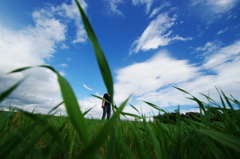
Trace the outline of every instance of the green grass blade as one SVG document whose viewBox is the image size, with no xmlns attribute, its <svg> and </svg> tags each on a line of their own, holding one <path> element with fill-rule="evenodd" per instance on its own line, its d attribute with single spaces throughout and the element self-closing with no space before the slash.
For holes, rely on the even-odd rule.
<svg viewBox="0 0 240 159">
<path fill-rule="evenodd" d="M 113 92 L 114 94 L 113 81 L 112 75 L 110 69 L 110 68 L 103 52 L 100 46 L 96 36 L 88 19 L 86 15 L 80 5 L 78 1 L 76 0 L 75 1 L 76 3 L 80 12 L 85 28 L 85 29 L 90 40 L 93 46 L 95 54 L 102 76 L 103 79 L 106 87 L 111 96 L 112 102 L 113 100 Z"/>
<path fill-rule="evenodd" d="M 12 154 L 10 153 L 16 151 L 16 150 L 21 143 L 29 136 L 31 135 L 32 130 L 36 128 L 37 125 L 35 124 L 31 124 L 31 125 L 25 128 L 20 131 L 16 132 L 17 131 L 12 132 L 5 140 L 5 144 L 3 145 L 1 145 L 0 158 L 9 158 L 7 157 Z"/>
<path fill-rule="evenodd" d="M 130 106 L 140 114 L 141 114 L 137 108 L 130 104 Z"/>
<path fill-rule="evenodd" d="M 21 80 L 15 84 L 11 87 L 0 94 L 0 103 L 2 101 L 11 93 L 24 81 L 22 80 Z"/>
<path fill-rule="evenodd" d="M 132 139 L 134 143 L 134 144 L 136 147 L 136 151 L 137 151 L 140 158 L 147 158 L 146 153 L 143 152 L 145 152 L 144 149 L 143 145 L 139 139 L 139 135 L 138 137 L 137 132 L 138 131 L 135 127 L 132 122 L 129 122 L 130 126 L 130 130 L 132 131 L 130 131 L 133 136 L 133 139 Z"/>
<path fill-rule="evenodd" d="M 62 95 L 67 112 L 71 121 L 78 132 L 81 138 L 85 144 L 87 144 L 89 139 L 87 131 L 86 119 L 85 121 L 84 116 L 80 109 L 77 99 L 71 87 L 65 78 L 61 76 L 61 75 L 57 73 L 58 79 L 58 83 L 59 83 Z"/>
<path fill-rule="evenodd" d="M 84 143 L 88 143 L 88 136 L 86 122 L 84 118 L 84 116 L 81 111 L 77 100 L 75 95 L 71 87 L 65 78 L 60 75 L 53 67 L 46 65 L 41 65 L 36 67 L 42 67 L 47 68 L 53 71 L 57 75 L 58 79 L 58 83 L 59 83 L 62 95 L 67 112 L 74 126 L 75 127 Z M 12 73 L 23 71 L 33 67 L 26 67 L 18 69 L 17 69 L 13 71 L 9 72 Z M 7 93 L 8 94 L 17 86 L 22 82 L 19 82 L 10 89 Z M 4 98 L 6 95 L 5 91 L 4 94 L 0 98 Z"/>
<path fill-rule="evenodd" d="M 97 151 L 101 145 L 106 139 L 108 134 L 109 136 L 113 130 L 113 128 L 115 125 L 123 109 L 127 103 L 130 97 L 129 97 L 122 103 L 118 109 L 114 114 L 106 123 L 96 136 L 83 151 L 80 156 L 79 158 L 91 159 L 94 158 Z"/>
<path fill-rule="evenodd" d="M 95 107 L 93 107 L 89 109 L 84 112 L 83 111 L 83 116 L 84 116 L 90 111 Z"/>
<path fill-rule="evenodd" d="M 124 112 L 120 113 L 125 116 L 128 116 L 140 119 L 141 118 L 143 117 L 130 113 Z"/>
<path fill-rule="evenodd" d="M 48 114 L 50 114 L 55 110 L 61 105 L 65 102 L 62 102 L 60 103 L 49 111 Z"/>
<path fill-rule="evenodd" d="M 175 88 L 183 92 L 192 96 L 190 93 L 182 89 L 175 86 L 172 86 Z"/>
<path fill-rule="evenodd" d="M 168 113 L 166 111 L 160 108 L 156 105 L 152 103 L 146 101 L 142 101 L 147 104 L 153 108 L 161 112 Z"/>
<path fill-rule="evenodd" d="M 14 70 L 10 72 L 9 73 L 9 74 L 12 73 L 20 72 L 28 69 L 33 67 L 34 66 L 29 66 L 27 67 L 19 68 Z"/>
<path fill-rule="evenodd" d="M 238 105 L 239 109 L 240 107 L 240 101 L 239 101 L 231 95 L 230 95 L 232 99 L 230 99 L 231 101 Z"/>
<path fill-rule="evenodd" d="M 161 159 L 163 158 L 161 149 L 160 148 L 159 141 L 158 141 L 154 132 L 152 128 L 154 127 L 150 126 L 150 124 L 146 122 L 146 129 L 149 133 L 150 138 L 152 139 L 152 143 L 154 148 L 154 152 L 156 156 L 156 158 Z"/>
<path fill-rule="evenodd" d="M 109 102 L 107 100 L 102 97 L 96 95 L 92 95 L 92 96 L 104 101 Z"/>
<path fill-rule="evenodd" d="M 205 130 L 201 129 L 203 130 L 197 130 L 203 134 L 212 138 L 218 142 L 223 144 L 233 149 L 234 149 L 240 153 L 240 138 L 236 136 L 232 136 L 232 135 L 221 132 L 216 131 L 212 130 Z"/>
</svg>

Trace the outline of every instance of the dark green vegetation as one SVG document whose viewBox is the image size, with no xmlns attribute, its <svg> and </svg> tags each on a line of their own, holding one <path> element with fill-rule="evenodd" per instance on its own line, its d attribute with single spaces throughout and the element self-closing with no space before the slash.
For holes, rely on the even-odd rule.
<svg viewBox="0 0 240 159">
<path fill-rule="evenodd" d="M 148 122 L 144 115 L 135 115 L 122 112 L 130 97 L 123 102 L 119 107 L 115 106 L 115 111 L 110 120 L 105 121 L 83 118 L 88 111 L 82 113 L 75 96 L 67 80 L 51 67 L 46 65 L 37 67 L 44 67 L 56 73 L 60 87 L 63 99 L 69 117 L 49 115 L 41 115 L 17 110 L 10 112 L 0 112 L 0 158 L 79 158 L 109 158 L 107 159 L 118 158 L 130 159 L 139 158 L 156 158 L 160 159 L 179 158 L 240 158 L 240 121 L 239 112 L 233 108 L 233 104 L 239 106 L 239 101 L 232 97 L 227 97 L 221 90 L 219 93 L 221 104 L 217 104 L 214 100 L 209 97 L 204 95 L 210 103 L 205 103 L 199 100 L 184 90 L 178 89 L 190 95 L 190 100 L 194 100 L 199 105 L 200 115 L 198 121 L 182 118 L 180 114 L 176 113 L 176 122 L 163 123 L 161 119 L 152 122 Z M 114 92 L 112 76 L 106 59 L 89 22 L 86 16 L 76 0 L 79 9 L 89 38 L 92 43 L 99 66 L 106 88 L 111 95 Z M 23 81 L 20 81 L 13 86 L 0 94 L 0 102 L 6 98 Z M 120 114 L 142 119 L 142 121 L 120 121 Z M 25 67 L 13 71 L 10 73 L 21 72 L 32 67 Z M 144 102 L 153 108 L 162 111 L 159 107 L 149 102 Z M 216 117 L 219 121 L 211 121 L 212 117 Z M 138 111 L 133 105 L 132 108 Z"/>
</svg>

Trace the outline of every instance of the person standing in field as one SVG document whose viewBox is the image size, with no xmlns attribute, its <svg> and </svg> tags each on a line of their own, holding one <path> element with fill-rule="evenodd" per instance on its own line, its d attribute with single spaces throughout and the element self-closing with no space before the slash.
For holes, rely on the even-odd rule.
<svg viewBox="0 0 240 159">
<path fill-rule="evenodd" d="M 110 94 L 109 93 L 105 93 L 103 97 L 106 101 L 102 100 L 102 105 L 103 111 L 102 120 L 104 120 L 107 113 L 107 119 L 109 119 L 111 115 L 111 101 Z"/>
</svg>

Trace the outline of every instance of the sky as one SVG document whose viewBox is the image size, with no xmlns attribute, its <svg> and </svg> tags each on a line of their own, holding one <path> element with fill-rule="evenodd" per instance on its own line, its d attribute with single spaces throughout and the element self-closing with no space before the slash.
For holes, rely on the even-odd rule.
<svg viewBox="0 0 240 159">
<path fill-rule="evenodd" d="M 132 95 L 123 112 L 138 114 L 130 105 L 134 106 L 143 114 L 147 116 L 156 115 L 160 113 L 149 106 L 142 101 L 148 101 L 171 113 L 179 107 L 182 114 L 191 111 L 199 111 L 195 102 L 188 99 L 189 95 L 177 90 L 174 86 L 184 89 L 201 100 L 207 101 L 200 93 L 206 94 L 218 102 L 219 97 L 216 87 L 222 89 L 225 93 L 239 99 L 240 93 L 240 0 L 175 0 L 169 1 L 155 0 L 78 0 L 87 15 L 107 59 L 112 73 L 114 84 L 114 101 L 118 106 L 131 95 Z M 10 0 L 0 0 L 0 92 L 6 90 L 21 79 L 25 79 L 23 83 L 0 104 L 1 109 L 13 107 L 44 114 L 48 113 L 51 109 L 60 103 L 62 99 L 56 75 L 48 69 L 42 68 L 33 68 L 19 73 L 7 74 L 12 70 L 26 66 L 49 65 L 56 69 L 60 74 L 68 80 L 78 100 L 82 111 L 93 108 L 86 116 L 90 118 L 96 118 L 100 119 L 102 115 L 101 100 L 91 95 L 102 96 L 107 91 L 105 86 L 95 57 L 93 48 L 87 36 L 78 10 L 74 0 L 43 0 L 39 1 L 25 0 L 20 1 Z M 65 106 L 61 104 L 56 115 L 66 115 Z"/>
</svg>

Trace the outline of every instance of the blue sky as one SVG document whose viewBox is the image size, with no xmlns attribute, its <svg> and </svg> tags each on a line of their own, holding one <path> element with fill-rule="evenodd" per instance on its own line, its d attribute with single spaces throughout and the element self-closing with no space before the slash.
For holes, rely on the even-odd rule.
<svg viewBox="0 0 240 159">
<path fill-rule="evenodd" d="M 227 95 L 232 94 L 235 98 L 239 97 L 240 73 L 240 0 L 188 0 L 182 1 L 176 0 L 170 1 L 148 0 L 79 0 L 90 21 L 108 61 L 113 75 L 115 93 L 114 100 L 118 105 L 131 94 L 133 95 L 124 111 L 136 113 L 129 105 L 130 103 L 147 115 L 159 113 L 146 105 L 143 101 L 151 102 L 171 112 L 180 106 L 181 112 L 192 111 L 198 111 L 195 103 L 190 100 L 186 99 L 187 95 L 177 90 L 173 86 L 179 87 L 204 100 L 200 93 L 205 93 L 217 101 L 219 100 L 215 87 L 220 87 Z M 77 97 L 83 111 L 93 107 L 87 117 L 100 118 L 102 113 L 100 100 L 91 96 L 91 94 L 102 96 L 106 91 L 91 44 L 88 39 L 78 11 L 74 1 L 70 0 L 60 1 L 37 1 L 25 0 L 21 1 L 1 0 L 0 11 L 0 93 L 22 78 L 26 78 L 23 84 L 16 89 L 7 99 L 0 103 L 1 108 L 12 106 L 31 111 L 35 108 L 35 112 L 46 113 L 62 101 L 56 77 L 51 71 L 41 68 L 34 68 L 30 70 L 10 75 L 5 73 L 17 68 L 42 64 L 50 65 L 60 72 L 70 83 Z M 64 106 L 61 106 L 58 114 L 65 114 Z"/>
</svg>

